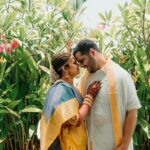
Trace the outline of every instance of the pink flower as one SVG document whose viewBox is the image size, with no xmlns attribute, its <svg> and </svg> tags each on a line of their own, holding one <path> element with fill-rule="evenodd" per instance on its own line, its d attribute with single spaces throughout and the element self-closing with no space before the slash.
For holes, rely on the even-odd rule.
<svg viewBox="0 0 150 150">
<path fill-rule="evenodd" d="M 101 30 L 102 31 L 106 28 L 105 24 L 101 23 L 98 23 L 97 26 L 97 28 Z"/>
<path fill-rule="evenodd" d="M 18 48 L 18 44 L 19 45 L 17 40 L 15 39 L 12 40 L 11 48 Z"/>
<path fill-rule="evenodd" d="M 6 45 L 2 44 L 0 46 L 0 53 L 3 53 L 5 46 Z"/>
<path fill-rule="evenodd" d="M 12 52 L 11 45 L 8 45 L 7 48 L 7 53 L 11 53 Z"/>
</svg>

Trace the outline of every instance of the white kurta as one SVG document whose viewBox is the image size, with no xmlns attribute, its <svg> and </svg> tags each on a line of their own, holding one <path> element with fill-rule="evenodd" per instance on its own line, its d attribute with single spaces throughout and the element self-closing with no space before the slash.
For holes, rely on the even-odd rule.
<svg viewBox="0 0 150 150">
<path fill-rule="evenodd" d="M 84 86 L 84 95 L 85 95 L 87 88 L 93 81 L 97 80 L 101 81 L 102 85 L 102 87 L 95 100 L 90 112 L 90 114 L 87 120 L 88 145 L 88 150 L 90 150 L 90 143 L 92 143 L 93 150 L 114 150 L 115 144 L 115 140 L 113 126 L 111 111 L 109 100 L 109 90 L 107 74 L 107 68 L 108 63 L 106 63 L 106 65 L 100 70 L 93 74 L 90 74 L 87 79 Z M 131 77 L 127 71 L 126 71 L 117 64 L 113 62 L 112 65 L 112 69 L 114 74 L 115 82 L 117 103 L 119 120 L 120 124 L 121 134 L 122 132 L 126 114 L 127 110 L 130 110 L 135 108 L 137 109 L 141 107 L 141 105 L 137 96 L 137 95 L 134 83 Z M 133 144 L 131 140 L 128 150 L 132 150 L 133 148 Z"/>
</svg>

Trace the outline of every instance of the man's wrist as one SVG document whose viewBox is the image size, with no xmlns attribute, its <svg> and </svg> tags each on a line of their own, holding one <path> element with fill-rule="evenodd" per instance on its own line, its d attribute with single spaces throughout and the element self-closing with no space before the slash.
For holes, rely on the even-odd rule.
<svg viewBox="0 0 150 150">
<path fill-rule="evenodd" d="M 121 146 L 121 150 L 127 150 L 128 148 L 128 144 L 124 142 L 122 142 L 120 146 Z"/>
</svg>

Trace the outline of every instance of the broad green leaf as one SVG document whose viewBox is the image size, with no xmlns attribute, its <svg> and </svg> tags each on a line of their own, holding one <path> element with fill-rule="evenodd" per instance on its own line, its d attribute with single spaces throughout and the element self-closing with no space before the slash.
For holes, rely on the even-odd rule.
<svg viewBox="0 0 150 150">
<path fill-rule="evenodd" d="M 105 16 L 101 13 L 98 13 L 100 17 L 103 21 L 107 21 L 106 20 Z"/>
<path fill-rule="evenodd" d="M 112 11 L 110 11 L 108 15 L 108 19 L 110 20 L 112 16 Z"/>
<path fill-rule="evenodd" d="M 133 141 L 135 145 L 138 145 L 142 143 L 142 140 L 139 134 L 140 133 L 134 132 L 133 136 L 133 140 L 135 141 Z"/>
<path fill-rule="evenodd" d="M 5 73 L 5 77 L 9 74 L 12 69 L 15 69 L 13 68 L 17 66 L 15 65 L 19 62 L 15 61 L 17 62 L 13 62 L 6 70 Z"/>
<path fill-rule="evenodd" d="M 32 137 L 34 133 L 36 128 L 35 127 L 34 125 L 30 125 L 29 130 L 29 138 L 31 138 Z"/>
<path fill-rule="evenodd" d="M 32 40 L 38 39 L 39 35 L 37 30 L 31 30 L 26 36 L 26 37 L 29 41 Z"/>
<path fill-rule="evenodd" d="M 39 65 L 39 68 L 48 74 L 50 74 L 50 69 L 47 68 L 41 65 Z"/>
<path fill-rule="evenodd" d="M 0 138 L 0 143 L 3 143 L 6 138 L 7 137 L 3 138 Z"/>
<path fill-rule="evenodd" d="M 138 121 L 140 125 L 145 132 L 148 138 L 149 140 L 150 138 L 150 127 L 149 123 L 145 120 L 143 119 L 141 119 Z"/>
<path fill-rule="evenodd" d="M 142 7 L 142 1 L 146 1 L 144 0 L 133 0 L 133 1 L 137 6 Z"/>
<path fill-rule="evenodd" d="M 31 72 L 35 75 L 36 75 L 38 70 L 38 66 L 35 60 L 34 59 L 33 55 L 32 57 L 33 54 L 27 50 L 24 50 L 23 52 L 24 62 L 25 60 L 28 65 Z"/>
<path fill-rule="evenodd" d="M 8 111 L 4 109 L 0 109 L 0 114 L 2 115 L 9 114 L 9 112 Z"/>
<path fill-rule="evenodd" d="M 119 3 L 118 6 L 118 7 L 121 13 L 123 13 L 124 9 L 123 8 Z"/>
<path fill-rule="evenodd" d="M 11 25 L 14 20 L 15 20 L 17 13 L 15 12 L 13 12 L 9 14 L 8 15 L 5 20 L 3 26 L 4 31 L 7 31 Z"/>
<path fill-rule="evenodd" d="M 12 100 L 8 105 L 9 108 L 13 109 L 22 101 L 20 100 L 15 100 L 17 101 Z"/>
<path fill-rule="evenodd" d="M 3 58 L 3 62 L 0 62 L 0 84 L 2 82 L 5 70 L 7 62 L 7 60 L 5 58 L 1 57 L 2 60 Z"/>
<path fill-rule="evenodd" d="M 17 114 L 18 113 L 12 110 L 6 106 L 4 106 L 7 111 L 11 114 L 18 118 L 19 118 L 21 117 Z"/>
<path fill-rule="evenodd" d="M 0 1 L 0 7 L 4 5 L 4 1 Z"/>
<path fill-rule="evenodd" d="M 29 106 L 25 108 L 19 112 L 19 114 L 22 113 L 30 113 L 28 112 L 36 113 L 40 113 L 42 110 L 38 108 L 37 108 L 34 106 Z"/>
</svg>

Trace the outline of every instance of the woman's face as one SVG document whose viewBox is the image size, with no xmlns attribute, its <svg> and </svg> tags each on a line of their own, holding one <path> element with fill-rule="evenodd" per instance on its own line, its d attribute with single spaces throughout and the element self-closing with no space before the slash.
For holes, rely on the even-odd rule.
<svg viewBox="0 0 150 150">
<path fill-rule="evenodd" d="M 68 73 L 70 77 L 74 77 L 78 75 L 79 73 L 79 66 L 76 62 L 76 61 L 72 55 L 70 58 L 70 61 L 68 69 Z"/>
</svg>

